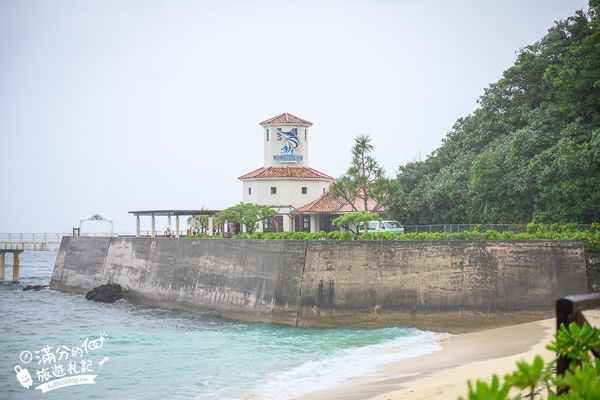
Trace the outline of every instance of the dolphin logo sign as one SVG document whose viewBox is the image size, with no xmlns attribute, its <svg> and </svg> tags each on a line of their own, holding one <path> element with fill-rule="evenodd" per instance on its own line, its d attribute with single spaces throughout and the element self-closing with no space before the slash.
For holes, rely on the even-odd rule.
<svg viewBox="0 0 600 400">
<path fill-rule="evenodd" d="M 297 128 L 293 128 L 289 131 L 285 132 L 282 128 L 278 128 L 277 131 L 278 137 L 283 137 L 286 141 L 280 150 L 280 154 L 296 154 L 296 149 L 299 145 L 299 141 L 297 133 Z"/>
</svg>

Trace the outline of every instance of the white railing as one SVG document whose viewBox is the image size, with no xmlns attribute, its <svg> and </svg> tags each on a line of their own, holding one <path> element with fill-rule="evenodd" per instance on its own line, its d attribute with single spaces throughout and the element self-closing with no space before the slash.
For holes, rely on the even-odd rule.
<svg viewBox="0 0 600 400">
<path fill-rule="evenodd" d="M 23 250 L 36 251 L 57 251 L 60 245 L 59 243 L 43 242 L 0 242 L 0 250 L 18 250 L 25 251 Z"/>
<path fill-rule="evenodd" d="M 69 236 L 72 234 L 64 233 L 0 233 L 0 242 L 16 243 L 60 243 L 63 236 Z"/>
<path fill-rule="evenodd" d="M 4 242 L 11 243 L 56 243 L 60 244 L 63 236 L 72 236 L 72 233 L 0 233 L 0 243 Z M 119 236 L 118 234 L 100 233 L 82 233 L 81 236 L 100 237 Z"/>
</svg>

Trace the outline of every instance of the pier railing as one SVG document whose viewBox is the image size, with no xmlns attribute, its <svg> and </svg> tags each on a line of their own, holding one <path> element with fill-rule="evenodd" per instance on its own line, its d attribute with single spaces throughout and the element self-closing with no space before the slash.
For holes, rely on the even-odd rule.
<svg viewBox="0 0 600 400">
<path fill-rule="evenodd" d="M 0 233 L 0 250 L 19 250 L 42 251 L 57 251 L 64 236 L 73 236 L 73 233 Z M 87 237 L 135 237 L 134 233 L 129 234 L 105 233 L 86 233 L 80 233 L 80 236 Z M 156 237 L 173 237 L 175 232 L 160 231 L 156 231 Z M 151 231 L 141 231 L 141 237 L 151 237 Z M 185 231 L 180 231 L 180 237 L 185 237 L 188 233 Z"/>
<path fill-rule="evenodd" d="M 0 233 L 0 242 L 4 242 L 13 243 L 17 242 L 20 243 L 60 243 L 63 236 L 71 236 L 71 233 Z"/>
<path fill-rule="evenodd" d="M 60 243 L 63 236 L 73 236 L 73 233 L 0 233 L 0 242 L 38 243 Z M 102 237 L 115 236 L 119 236 L 118 234 L 100 233 L 82 233 L 81 236 Z"/>
<path fill-rule="evenodd" d="M 556 301 L 556 326 L 557 332 L 563 324 L 568 327 L 570 323 L 574 322 L 581 327 L 587 321 L 583 313 L 585 311 L 600 308 L 600 293 L 592 293 L 581 295 L 567 296 Z M 568 368 L 571 360 L 566 357 L 559 357 L 557 362 L 556 369 L 557 375 L 564 375 Z M 600 356 L 599 349 L 593 349 L 592 352 L 596 358 Z"/>
<path fill-rule="evenodd" d="M 72 233 L 24 233 L 0 233 L 0 250 L 20 250 L 43 251 L 51 251 L 58 250 L 63 236 L 72 236 Z M 86 233 L 81 236 L 97 236 L 101 237 L 114 236 L 119 236 L 103 233 Z"/>
</svg>

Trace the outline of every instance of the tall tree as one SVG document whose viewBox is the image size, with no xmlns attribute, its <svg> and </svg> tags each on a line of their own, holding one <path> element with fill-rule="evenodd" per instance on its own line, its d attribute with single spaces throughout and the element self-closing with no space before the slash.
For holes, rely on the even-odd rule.
<svg viewBox="0 0 600 400">
<path fill-rule="evenodd" d="M 342 199 L 351 205 L 355 212 L 359 209 L 355 206 L 356 200 L 361 200 L 362 206 L 364 211 L 369 211 L 369 200 L 374 200 L 379 204 L 384 204 L 390 193 L 388 180 L 384 176 L 384 172 L 372 154 L 374 148 L 368 135 L 361 135 L 356 138 L 352 151 L 352 159 L 351 164 L 345 175 L 334 182 L 331 189 L 332 196 Z"/>
</svg>

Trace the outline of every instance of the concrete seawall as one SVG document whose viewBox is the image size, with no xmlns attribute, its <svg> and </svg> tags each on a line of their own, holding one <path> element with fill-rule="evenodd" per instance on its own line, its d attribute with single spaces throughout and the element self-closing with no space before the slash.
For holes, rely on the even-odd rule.
<svg viewBox="0 0 600 400">
<path fill-rule="evenodd" d="M 301 326 L 371 326 L 404 325 L 455 331 L 466 330 L 536 319 L 553 315 L 554 301 L 561 296 L 587 292 L 586 265 L 582 245 L 577 242 L 538 241 L 520 242 L 453 241 L 283 241 L 200 239 L 64 237 L 62 241 L 51 281 L 52 288 L 83 293 L 104 283 L 117 283 L 127 288 L 129 300 L 165 307 L 213 310 L 225 318 Z"/>
</svg>

